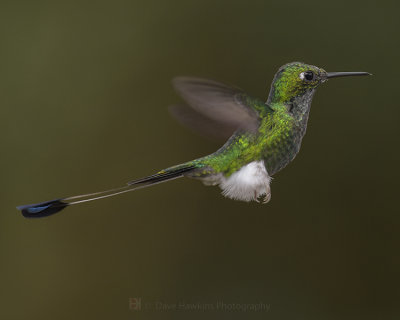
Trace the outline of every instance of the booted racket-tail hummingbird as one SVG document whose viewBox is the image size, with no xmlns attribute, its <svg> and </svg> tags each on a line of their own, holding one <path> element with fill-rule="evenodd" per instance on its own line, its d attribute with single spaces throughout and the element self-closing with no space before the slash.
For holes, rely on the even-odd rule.
<svg viewBox="0 0 400 320">
<path fill-rule="evenodd" d="M 129 182 L 123 187 L 100 192 L 69 197 L 18 207 L 24 216 L 30 218 L 45 217 L 56 213 L 68 206 L 113 196 L 181 177 L 187 177 L 200 180 L 207 185 L 218 185 L 222 190 L 222 194 L 229 198 L 249 202 L 267 203 L 271 197 L 270 178 L 293 160 L 300 149 L 302 139 L 306 131 L 310 108 L 313 96 L 317 87 L 329 79 L 337 77 L 371 75 L 366 72 L 327 72 L 321 68 L 299 62 L 294 62 L 282 66 L 274 76 L 268 98 L 266 102 L 248 95 L 238 88 L 210 80 L 190 77 L 178 77 L 173 80 L 173 86 L 187 104 L 171 108 L 171 112 L 178 120 L 198 129 L 208 129 L 228 138 L 225 144 L 215 153 L 165 169 L 147 177 Z"/>
</svg>

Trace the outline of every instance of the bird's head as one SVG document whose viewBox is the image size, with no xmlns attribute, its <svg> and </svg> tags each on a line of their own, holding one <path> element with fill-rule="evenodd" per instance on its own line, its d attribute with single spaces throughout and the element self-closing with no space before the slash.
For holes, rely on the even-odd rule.
<svg viewBox="0 0 400 320">
<path fill-rule="evenodd" d="M 275 75 L 271 87 L 270 94 L 268 100 L 268 104 L 279 103 L 290 104 L 295 100 L 304 96 L 311 98 L 313 93 L 318 86 L 329 78 L 347 76 L 352 76 L 371 75 L 366 72 L 327 72 L 323 69 L 315 66 L 299 62 L 292 62 L 281 67 Z"/>
</svg>

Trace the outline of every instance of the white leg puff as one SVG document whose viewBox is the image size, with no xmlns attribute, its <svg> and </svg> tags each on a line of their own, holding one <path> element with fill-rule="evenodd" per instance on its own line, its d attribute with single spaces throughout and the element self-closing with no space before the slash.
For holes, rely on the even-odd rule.
<svg viewBox="0 0 400 320">
<path fill-rule="evenodd" d="M 271 193 L 270 184 L 271 178 L 268 174 L 263 161 L 254 161 L 244 166 L 227 178 L 221 176 L 219 184 L 223 195 L 229 198 L 248 202 L 253 200 L 262 203 L 267 203 L 271 198 Z"/>
</svg>

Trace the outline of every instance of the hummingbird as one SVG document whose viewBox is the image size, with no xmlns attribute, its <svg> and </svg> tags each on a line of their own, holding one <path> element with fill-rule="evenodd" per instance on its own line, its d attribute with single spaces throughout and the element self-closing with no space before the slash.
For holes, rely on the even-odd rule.
<svg viewBox="0 0 400 320">
<path fill-rule="evenodd" d="M 172 114 L 180 121 L 196 129 L 211 131 L 211 126 L 216 133 L 229 138 L 216 152 L 206 156 L 161 170 L 150 176 L 131 181 L 122 187 L 104 191 L 56 199 L 49 201 L 17 207 L 26 218 L 44 217 L 55 214 L 68 206 L 113 196 L 183 177 L 198 179 L 206 185 L 219 186 L 224 197 L 247 202 L 254 201 L 267 204 L 271 198 L 271 177 L 290 163 L 300 150 L 301 143 L 306 131 L 312 99 L 317 87 L 331 78 L 351 76 L 365 76 L 371 74 L 366 72 L 327 72 L 321 68 L 300 62 L 291 62 L 280 67 L 273 79 L 267 101 L 252 97 L 236 87 L 211 80 L 192 77 L 178 77 L 173 80 L 173 86 L 186 104 L 171 108 Z"/>
</svg>

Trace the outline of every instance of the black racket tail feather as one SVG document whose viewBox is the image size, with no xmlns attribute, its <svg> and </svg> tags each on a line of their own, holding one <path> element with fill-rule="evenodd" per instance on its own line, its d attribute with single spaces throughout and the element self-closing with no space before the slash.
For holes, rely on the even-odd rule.
<svg viewBox="0 0 400 320">
<path fill-rule="evenodd" d="M 68 206 L 72 205 L 96 200 L 114 196 L 120 194 L 143 188 L 170 180 L 182 177 L 186 173 L 195 169 L 194 165 L 180 165 L 182 166 L 173 167 L 159 172 L 159 173 L 140 179 L 129 182 L 128 185 L 118 188 L 94 193 L 56 199 L 49 201 L 33 204 L 18 206 L 17 209 L 21 211 L 22 215 L 27 218 L 38 218 L 47 217 L 63 210 Z"/>
<path fill-rule="evenodd" d="M 64 199 L 57 199 L 49 201 L 35 204 L 34 204 L 19 206 L 16 208 L 21 211 L 22 215 L 27 218 L 40 218 L 49 216 L 59 212 L 60 211 L 67 207 L 69 204 L 62 201 Z"/>
</svg>

